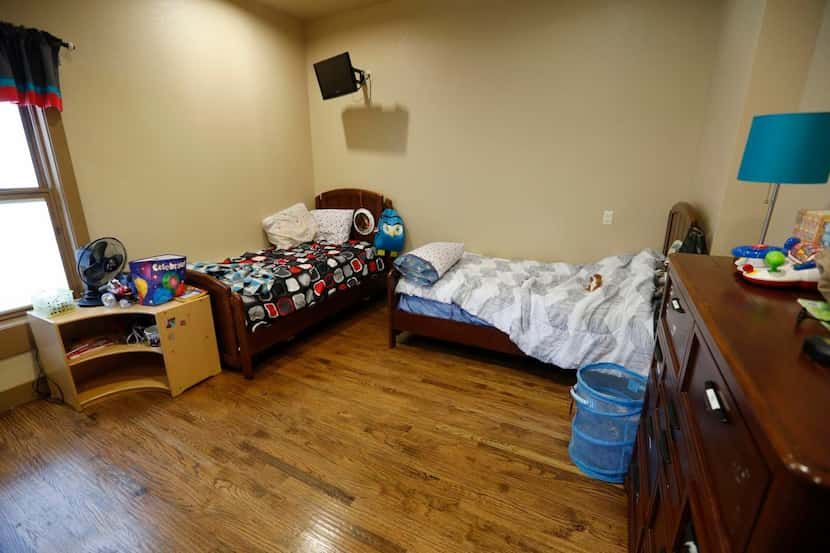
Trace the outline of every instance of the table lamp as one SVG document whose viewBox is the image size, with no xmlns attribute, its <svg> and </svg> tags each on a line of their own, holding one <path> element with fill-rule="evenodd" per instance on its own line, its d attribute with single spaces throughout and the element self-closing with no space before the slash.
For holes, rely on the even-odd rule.
<svg viewBox="0 0 830 553">
<path fill-rule="evenodd" d="M 764 244 L 780 185 L 785 184 L 825 184 L 830 174 L 830 112 L 761 115 L 754 116 L 738 174 L 738 180 L 769 183 L 772 187 L 768 203 L 768 209 L 763 223 L 759 243 Z"/>
</svg>

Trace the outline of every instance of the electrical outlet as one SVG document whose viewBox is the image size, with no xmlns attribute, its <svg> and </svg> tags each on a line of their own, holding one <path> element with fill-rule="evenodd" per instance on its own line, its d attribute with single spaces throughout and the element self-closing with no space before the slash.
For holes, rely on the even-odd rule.
<svg viewBox="0 0 830 553">
<path fill-rule="evenodd" d="M 602 220 L 602 224 L 605 225 L 609 225 L 613 224 L 614 218 L 614 211 L 612 210 L 605 210 L 603 213 Z"/>
</svg>

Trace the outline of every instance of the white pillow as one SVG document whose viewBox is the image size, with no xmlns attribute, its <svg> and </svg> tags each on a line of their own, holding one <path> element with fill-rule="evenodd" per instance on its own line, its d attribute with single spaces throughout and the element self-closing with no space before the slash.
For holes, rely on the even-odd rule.
<svg viewBox="0 0 830 553">
<path fill-rule="evenodd" d="M 317 224 L 317 232 L 315 236 L 315 240 L 338 244 L 344 243 L 348 241 L 350 236 L 353 220 L 354 210 L 348 209 L 317 209 L 310 212 Z"/>
<path fill-rule="evenodd" d="M 317 231 L 317 223 L 304 204 L 298 203 L 288 208 L 273 214 L 263 219 L 262 224 L 263 229 L 268 237 L 269 242 L 281 249 L 291 248 L 301 243 L 313 240 Z"/>
<path fill-rule="evenodd" d="M 419 286 L 426 287 L 433 285 L 451 268 L 460 260 L 464 252 L 464 243 L 435 242 L 427 244 L 409 252 L 395 260 L 394 264 L 404 278 Z"/>
</svg>

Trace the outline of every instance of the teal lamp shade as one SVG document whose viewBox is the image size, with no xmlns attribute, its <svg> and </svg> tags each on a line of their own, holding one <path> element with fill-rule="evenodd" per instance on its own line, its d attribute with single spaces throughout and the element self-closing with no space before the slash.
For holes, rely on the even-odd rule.
<svg viewBox="0 0 830 553">
<path fill-rule="evenodd" d="M 738 175 L 740 181 L 771 183 L 767 212 L 762 225 L 759 244 L 764 244 L 781 184 L 822 184 L 827 182 L 830 175 L 830 113 L 826 112 L 808 113 L 774 114 L 754 116 Z"/>
<path fill-rule="evenodd" d="M 830 112 L 760 115 L 754 117 L 745 149 L 737 180 L 746 181 L 785 184 L 825 184 L 830 176 Z"/>
</svg>

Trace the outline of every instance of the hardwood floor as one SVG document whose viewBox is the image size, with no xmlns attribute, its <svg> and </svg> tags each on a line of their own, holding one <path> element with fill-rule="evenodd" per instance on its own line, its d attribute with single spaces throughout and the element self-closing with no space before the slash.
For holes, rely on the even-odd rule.
<svg viewBox="0 0 830 553">
<path fill-rule="evenodd" d="M 291 344 L 261 365 L 253 382 L 227 371 L 174 399 L 152 392 L 122 395 L 94 405 L 81 415 L 67 407 L 39 401 L 0 415 L 0 551 L 160 551 L 263 552 L 328 551 L 396 553 L 407 551 L 623 552 L 627 528 L 623 488 L 589 480 L 569 462 L 567 448 L 569 436 L 568 389 L 574 375 L 535 364 L 413 338 L 392 350 L 386 349 L 385 310 L 376 303 Z"/>
</svg>

